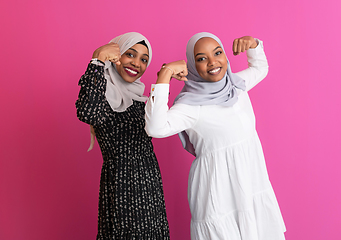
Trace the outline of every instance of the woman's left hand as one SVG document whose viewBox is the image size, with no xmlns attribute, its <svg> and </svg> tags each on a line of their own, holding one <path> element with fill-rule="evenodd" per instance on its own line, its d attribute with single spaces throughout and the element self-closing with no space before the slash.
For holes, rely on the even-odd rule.
<svg viewBox="0 0 341 240">
<path fill-rule="evenodd" d="M 245 37 L 238 38 L 233 41 L 233 54 L 235 55 L 239 55 L 240 53 L 245 51 L 251 48 L 256 48 L 258 45 L 257 41 L 252 37 L 250 36 L 243 36 Z"/>
</svg>

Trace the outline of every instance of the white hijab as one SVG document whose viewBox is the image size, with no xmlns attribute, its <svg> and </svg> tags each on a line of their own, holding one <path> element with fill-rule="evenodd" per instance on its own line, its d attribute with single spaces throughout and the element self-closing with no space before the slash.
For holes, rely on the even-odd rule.
<svg viewBox="0 0 341 240">
<path fill-rule="evenodd" d="M 113 110 L 117 112 L 124 112 L 127 108 L 133 104 L 133 100 L 144 102 L 146 101 L 148 97 L 143 95 L 145 86 L 140 80 L 140 78 L 136 79 L 133 83 L 129 83 L 124 80 L 118 73 L 116 69 L 116 65 L 106 60 L 104 68 L 104 75 L 107 81 L 106 90 L 106 94 L 105 92 L 106 99 Z M 114 38 L 110 42 L 118 44 L 120 51 L 121 55 L 127 51 L 130 48 L 139 42 L 144 41 L 148 47 L 149 56 L 149 60 L 146 67 L 148 67 L 151 61 L 152 57 L 152 51 L 151 46 L 149 42 L 142 34 L 135 32 L 129 32 Z M 94 126 L 90 126 L 91 138 L 91 142 L 88 151 L 92 150 L 95 140 L 95 133 L 93 127 Z"/>
<path fill-rule="evenodd" d="M 108 102 L 113 110 L 117 112 L 122 112 L 126 110 L 129 106 L 133 104 L 133 100 L 145 102 L 147 100 L 147 96 L 143 96 L 145 85 L 141 82 L 139 78 L 132 83 L 129 83 L 122 79 L 122 78 L 118 73 L 116 69 L 116 65 L 106 60 L 104 70 L 104 75 L 107 81 L 106 91 L 105 95 Z M 110 43 L 117 43 L 119 46 L 121 55 L 127 51 L 130 48 L 140 41 L 144 41 L 148 47 L 149 55 L 149 60 L 146 67 L 148 67 L 151 61 L 152 57 L 152 51 L 151 46 L 149 42 L 144 36 L 139 33 L 135 32 L 130 32 L 119 36 L 111 40 Z"/>
<path fill-rule="evenodd" d="M 227 62 L 227 70 L 224 76 L 220 81 L 214 82 L 209 82 L 205 80 L 201 77 L 197 71 L 195 64 L 194 51 L 195 44 L 202 38 L 207 37 L 214 39 L 220 45 L 224 52 L 225 52 L 224 48 L 219 38 L 212 34 L 207 32 L 202 32 L 194 35 L 188 42 L 186 50 L 188 73 L 187 77 L 188 81 L 185 81 L 185 85 L 182 90 L 180 94 L 176 97 L 175 102 L 180 103 L 191 105 L 214 105 L 231 106 L 236 103 L 238 98 L 237 93 L 237 89 L 245 90 L 245 81 L 236 74 L 232 73 L 229 61 L 226 56 Z"/>
<path fill-rule="evenodd" d="M 175 103 L 181 103 L 191 105 L 211 105 L 232 106 L 238 101 L 237 89 L 241 89 L 245 91 L 245 81 L 231 71 L 229 60 L 227 58 L 227 70 L 224 76 L 220 81 L 214 82 L 208 82 L 201 77 L 197 71 L 195 64 L 194 49 L 196 42 L 202 38 L 209 37 L 217 41 L 224 51 L 225 51 L 219 38 L 212 34 L 207 32 L 202 32 L 194 35 L 188 42 L 186 51 L 188 71 L 189 71 L 185 85 L 180 93 L 175 99 Z M 195 150 L 186 132 L 184 130 L 178 134 L 183 145 L 186 150 L 195 156 Z"/>
</svg>

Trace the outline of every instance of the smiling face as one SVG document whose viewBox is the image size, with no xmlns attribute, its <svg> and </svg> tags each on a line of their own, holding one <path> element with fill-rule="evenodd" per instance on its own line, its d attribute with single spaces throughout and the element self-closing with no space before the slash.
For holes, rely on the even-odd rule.
<svg viewBox="0 0 341 240">
<path fill-rule="evenodd" d="M 207 81 L 214 82 L 220 81 L 224 76 L 227 70 L 227 59 L 225 54 L 222 48 L 217 41 L 209 37 L 205 37 L 200 39 L 195 43 L 194 50 L 195 65 L 198 73 L 201 77 Z"/>
<path fill-rule="evenodd" d="M 136 44 L 130 48 L 125 52 L 122 55 L 120 59 L 121 64 L 120 65 L 116 65 L 117 71 L 122 78 L 127 82 L 131 83 L 142 76 L 145 71 L 146 70 L 149 59 L 148 51 L 147 47 L 141 44 Z"/>
</svg>

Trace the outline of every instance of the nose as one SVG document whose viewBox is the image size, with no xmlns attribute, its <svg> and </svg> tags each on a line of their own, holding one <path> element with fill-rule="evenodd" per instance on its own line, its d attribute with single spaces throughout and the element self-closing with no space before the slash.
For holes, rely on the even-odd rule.
<svg viewBox="0 0 341 240">
<path fill-rule="evenodd" d="M 212 57 L 210 58 L 208 58 L 208 66 L 212 66 L 216 63 L 216 59 Z"/>
<path fill-rule="evenodd" d="M 138 59 L 133 59 L 131 62 L 131 64 L 135 67 L 139 67 L 140 65 L 140 60 Z"/>
</svg>

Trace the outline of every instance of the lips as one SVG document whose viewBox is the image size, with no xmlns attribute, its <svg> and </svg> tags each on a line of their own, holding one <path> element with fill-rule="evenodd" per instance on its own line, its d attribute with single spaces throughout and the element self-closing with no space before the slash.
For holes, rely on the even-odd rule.
<svg viewBox="0 0 341 240">
<path fill-rule="evenodd" d="M 124 67 L 125 72 L 130 76 L 132 77 L 136 77 L 137 76 L 139 72 L 136 70 L 132 68 L 128 67 Z"/>
<path fill-rule="evenodd" d="M 220 73 L 221 71 L 221 67 L 216 67 L 218 68 L 214 68 L 208 71 L 209 74 L 216 75 Z"/>
</svg>

